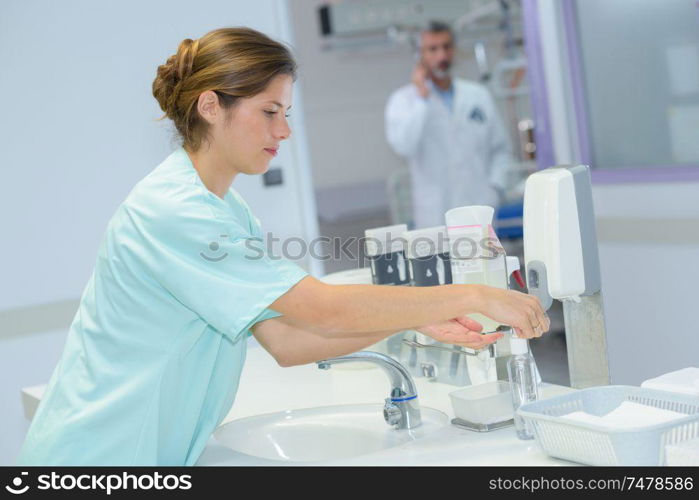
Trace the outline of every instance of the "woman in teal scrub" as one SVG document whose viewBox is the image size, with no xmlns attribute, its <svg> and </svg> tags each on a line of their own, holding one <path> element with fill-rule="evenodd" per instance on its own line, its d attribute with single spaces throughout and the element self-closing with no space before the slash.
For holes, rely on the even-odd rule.
<svg viewBox="0 0 699 500">
<path fill-rule="evenodd" d="M 464 315 L 477 312 L 517 328 L 525 338 L 540 336 L 550 325 L 537 299 L 521 293 L 476 285 L 450 285 L 421 288 L 362 285 L 330 285 L 322 283 L 291 262 L 269 258 L 248 244 L 263 235 L 258 220 L 232 186 L 237 175 L 263 175 L 282 142 L 292 134 L 287 121 L 296 67 L 288 48 L 247 27 L 214 30 L 198 40 L 183 40 L 176 53 L 158 68 L 152 93 L 182 138 L 182 145 L 135 186 L 113 216 L 101 242 L 94 271 L 84 291 L 62 355 L 27 434 L 18 463 L 30 465 L 194 465 L 211 434 L 232 406 L 245 356 L 248 333 L 252 334 L 281 366 L 293 366 L 357 351 L 401 330 L 414 328 L 438 340 L 479 349 L 497 340 L 501 334 L 480 335 L 481 326 Z"/>
</svg>

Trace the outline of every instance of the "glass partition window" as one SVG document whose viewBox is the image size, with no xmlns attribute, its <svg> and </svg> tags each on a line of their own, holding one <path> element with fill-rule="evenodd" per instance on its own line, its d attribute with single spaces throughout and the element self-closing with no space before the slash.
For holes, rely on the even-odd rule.
<svg viewBox="0 0 699 500">
<path fill-rule="evenodd" d="M 574 37 L 572 50 L 577 50 L 579 68 L 572 68 L 578 79 L 579 123 L 583 159 L 597 169 L 612 169 L 687 166 L 699 166 L 699 8 L 694 0 L 577 0 L 572 4 L 574 19 Z"/>
</svg>

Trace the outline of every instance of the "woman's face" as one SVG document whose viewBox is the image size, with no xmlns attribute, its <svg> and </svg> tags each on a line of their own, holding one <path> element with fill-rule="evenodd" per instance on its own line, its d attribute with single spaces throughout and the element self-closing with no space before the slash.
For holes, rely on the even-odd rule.
<svg viewBox="0 0 699 500">
<path fill-rule="evenodd" d="M 252 97 L 239 99 L 233 107 L 220 115 L 222 119 L 216 121 L 210 129 L 211 145 L 222 158 L 225 164 L 237 172 L 249 174 L 262 174 L 268 170 L 270 162 L 277 154 L 281 141 L 288 139 L 291 133 L 288 121 L 288 111 L 291 106 L 293 81 L 290 75 L 279 75 L 273 79 L 264 91 Z"/>
</svg>

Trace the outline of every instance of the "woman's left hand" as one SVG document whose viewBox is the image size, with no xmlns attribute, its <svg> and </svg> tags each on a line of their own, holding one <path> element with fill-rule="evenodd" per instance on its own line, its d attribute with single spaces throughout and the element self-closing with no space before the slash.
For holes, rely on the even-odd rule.
<svg viewBox="0 0 699 500">
<path fill-rule="evenodd" d="M 423 326 L 415 330 L 443 343 L 453 344 L 476 350 L 482 349 L 502 338 L 504 334 L 500 332 L 496 332 L 487 334 L 481 334 L 482 329 L 482 325 L 469 317 L 463 316 L 439 323 Z"/>
</svg>

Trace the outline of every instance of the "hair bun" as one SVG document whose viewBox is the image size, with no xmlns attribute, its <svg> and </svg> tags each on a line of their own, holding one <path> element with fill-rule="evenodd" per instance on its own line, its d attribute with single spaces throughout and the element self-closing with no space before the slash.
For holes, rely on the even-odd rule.
<svg viewBox="0 0 699 500">
<path fill-rule="evenodd" d="M 161 109 L 168 117 L 173 118 L 177 112 L 177 104 L 180 93 L 186 81 L 187 77 L 193 73 L 195 59 L 199 44 L 198 40 L 193 40 L 188 38 L 181 42 L 176 53 L 168 58 L 165 64 L 159 66 L 157 70 L 157 75 L 152 87 L 153 94 L 159 104 Z"/>
</svg>

